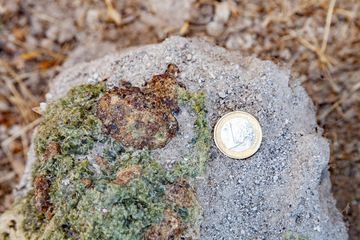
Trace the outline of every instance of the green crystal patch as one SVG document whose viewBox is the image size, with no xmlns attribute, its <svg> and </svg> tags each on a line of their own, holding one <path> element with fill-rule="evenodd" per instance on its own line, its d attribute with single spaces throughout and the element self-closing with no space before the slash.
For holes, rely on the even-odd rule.
<svg viewBox="0 0 360 240">
<path fill-rule="evenodd" d="M 105 83 L 101 83 L 94 85 L 84 85 L 75 87 L 64 97 L 48 105 L 43 121 L 38 130 L 35 140 L 37 162 L 33 169 L 34 189 L 29 192 L 25 200 L 20 203 L 25 217 L 22 226 L 28 239 L 154 239 L 154 236 L 180 237 L 198 239 L 201 216 L 201 209 L 193 189 L 194 179 L 204 173 L 209 155 L 211 135 L 206 119 L 205 98 L 204 93 L 191 93 L 183 88 L 179 89 L 178 98 L 180 106 L 189 105 L 197 116 L 194 124 L 196 135 L 192 145 L 193 149 L 191 156 L 186 156 L 187 161 L 180 159 L 170 170 L 166 170 L 152 155 L 151 150 L 136 150 L 124 146 L 102 131 L 102 124 L 96 115 L 96 103 L 106 92 Z M 93 150 L 101 144 L 103 150 L 95 157 Z M 170 221 L 173 223 L 171 229 L 166 223 Z"/>
</svg>

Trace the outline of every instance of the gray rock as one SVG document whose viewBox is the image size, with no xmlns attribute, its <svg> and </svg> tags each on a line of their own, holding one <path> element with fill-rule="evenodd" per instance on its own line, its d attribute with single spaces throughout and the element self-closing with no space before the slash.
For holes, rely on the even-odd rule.
<svg viewBox="0 0 360 240">
<path fill-rule="evenodd" d="M 69 19 L 68 19 L 63 22 L 62 22 L 59 32 L 58 40 L 61 44 L 66 42 L 69 41 L 74 38 L 77 32 L 74 21 Z"/>
<path fill-rule="evenodd" d="M 224 23 L 215 21 L 211 21 L 213 22 L 209 22 L 206 27 L 206 30 L 209 35 L 216 37 L 220 36 L 223 33 L 224 29 Z"/>
<path fill-rule="evenodd" d="M 182 27 L 184 23 L 190 19 L 190 11 L 195 1 L 193 0 L 184 0 L 180 1 L 176 0 L 165 0 L 161 1 L 155 0 L 150 0 L 146 1 L 143 1 L 142 4 L 146 11 L 140 11 L 140 19 L 145 22 L 150 26 L 154 28 L 161 39 L 164 39 L 166 35 L 170 32 L 178 31 Z M 174 10 L 176 12 L 182 14 L 174 14 Z"/>
<path fill-rule="evenodd" d="M 87 63 L 82 63 L 66 69 L 53 81 L 46 100 L 53 101 L 65 95 L 68 90 L 77 85 L 99 81 L 106 79 L 109 86 L 118 86 L 121 80 L 128 80 L 134 85 L 139 86 L 156 74 L 163 73 L 169 63 L 176 64 L 180 70 L 178 78 L 191 91 L 202 91 L 206 93 L 207 118 L 212 128 L 216 122 L 225 113 L 236 110 L 247 111 L 258 118 L 263 130 L 263 141 L 258 153 L 245 160 L 234 160 L 225 156 L 213 145 L 206 175 L 197 180 L 196 189 L 203 211 L 203 217 L 201 225 L 201 239 L 288 239 L 292 236 L 307 239 L 347 239 L 346 229 L 331 194 L 328 169 L 329 147 L 317 125 L 313 106 L 304 89 L 295 82 L 289 82 L 290 70 L 282 69 L 270 62 L 240 55 L 198 40 L 172 37 L 159 44 L 130 49 Z M 162 150 L 158 150 L 160 158 L 186 154 L 185 144 L 180 144 L 192 135 L 193 129 L 186 129 L 190 116 L 185 112 L 177 117 L 181 132 Z"/>
<path fill-rule="evenodd" d="M 230 9 L 229 2 L 225 1 L 224 2 L 218 3 L 215 8 L 215 12 L 214 21 L 224 23 L 226 23 L 230 17 L 231 13 Z"/>
</svg>

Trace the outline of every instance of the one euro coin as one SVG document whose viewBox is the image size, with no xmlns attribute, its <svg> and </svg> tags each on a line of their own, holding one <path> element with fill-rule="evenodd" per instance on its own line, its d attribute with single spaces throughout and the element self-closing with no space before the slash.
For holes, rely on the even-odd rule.
<svg viewBox="0 0 360 240">
<path fill-rule="evenodd" d="M 233 111 L 235 112 L 230 112 L 221 117 L 216 124 L 214 130 L 214 140 L 216 145 L 222 153 L 231 158 L 238 159 L 244 159 L 249 157 L 256 153 L 260 147 L 262 139 L 262 132 L 260 124 L 256 118 L 252 115 L 246 112 L 240 111 Z"/>
</svg>

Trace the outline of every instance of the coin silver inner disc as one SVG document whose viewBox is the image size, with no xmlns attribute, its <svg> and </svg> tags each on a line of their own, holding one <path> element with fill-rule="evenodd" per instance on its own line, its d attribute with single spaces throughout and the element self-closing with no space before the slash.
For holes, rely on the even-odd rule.
<svg viewBox="0 0 360 240">
<path fill-rule="evenodd" d="M 254 143 L 256 138 L 254 129 L 251 123 L 247 119 L 238 117 L 240 118 L 234 118 L 226 122 L 223 126 L 220 131 L 221 135 L 221 139 L 226 148 L 238 152 L 242 152 L 247 150 L 251 148 Z"/>
</svg>

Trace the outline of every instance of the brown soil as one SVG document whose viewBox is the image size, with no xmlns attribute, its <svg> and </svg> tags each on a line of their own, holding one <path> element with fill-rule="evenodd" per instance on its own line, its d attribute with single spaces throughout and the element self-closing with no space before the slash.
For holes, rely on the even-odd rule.
<svg viewBox="0 0 360 240">
<path fill-rule="evenodd" d="M 159 42 L 171 35 L 181 35 L 189 37 L 199 36 L 226 48 L 273 61 L 291 67 L 294 79 L 299 79 L 313 100 L 317 109 L 318 122 L 324 129 L 324 134 L 331 142 L 331 159 L 329 167 L 332 174 L 333 190 L 338 206 L 348 224 L 351 239 L 360 239 L 360 78 L 360 3 L 356 0 L 300 0 L 288 1 L 282 0 L 270 1 L 254 0 L 237 1 L 185 0 L 148 1 L 132 0 L 119 1 L 103 0 L 80 1 L 62 0 L 0 0 L 0 198 L 0 213 L 6 210 L 13 201 L 12 191 L 15 187 L 24 169 L 32 129 L 40 122 L 39 116 L 31 109 L 40 105 L 47 90 L 49 80 L 55 76 L 66 59 L 77 47 L 91 43 L 112 44 L 118 49 L 126 47 Z M 100 52 L 99 48 L 94 48 L 94 52 Z"/>
</svg>

